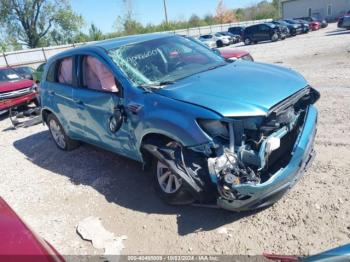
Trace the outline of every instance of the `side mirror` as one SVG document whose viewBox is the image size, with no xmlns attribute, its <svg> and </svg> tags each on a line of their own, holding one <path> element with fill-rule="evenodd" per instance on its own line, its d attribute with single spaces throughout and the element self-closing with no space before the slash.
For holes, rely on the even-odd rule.
<svg viewBox="0 0 350 262">
<path fill-rule="evenodd" d="M 114 113 L 109 119 L 109 128 L 112 133 L 116 133 L 121 127 L 126 118 L 124 107 L 119 105 L 115 108 Z"/>
</svg>

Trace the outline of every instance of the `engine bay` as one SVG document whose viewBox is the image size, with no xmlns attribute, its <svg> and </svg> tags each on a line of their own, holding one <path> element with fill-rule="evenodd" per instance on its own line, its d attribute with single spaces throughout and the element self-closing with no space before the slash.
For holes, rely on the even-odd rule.
<svg viewBox="0 0 350 262">
<path fill-rule="evenodd" d="M 225 199 L 231 201 L 238 199 L 250 198 L 246 195 L 242 196 L 235 190 L 235 186 L 242 184 L 259 184 L 267 181 L 277 171 L 286 165 L 291 157 L 296 140 L 303 127 L 305 118 L 309 105 L 313 104 L 319 97 L 318 92 L 309 87 L 302 90 L 283 101 L 271 109 L 267 117 L 254 117 L 238 119 L 228 119 L 219 126 L 216 122 L 216 131 L 210 130 L 218 135 L 214 137 L 215 145 L 215 157 L 208 157 L 208 169 L 211 176 L 216 182 L 219 194 Z"/>
</svg>

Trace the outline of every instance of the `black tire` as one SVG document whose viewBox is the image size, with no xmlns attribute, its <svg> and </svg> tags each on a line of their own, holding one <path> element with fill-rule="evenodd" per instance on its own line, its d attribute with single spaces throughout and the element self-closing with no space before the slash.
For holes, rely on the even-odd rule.
<svg viewBox="0 0 350 262">
<path fill-rule="evenodd" d="M 152 166 L 153 181 L 155 190 L 161 199 L 168 204 L 173 205 L 187 205 L 193 203 L 195 200 L 193 196 L 185 183 L 178 174 L 173 174 L 167 167 L 167 166 L 157 159 L 154 159 Z M 168 177 L 173 176 L 180 181 L 180 185 L 178 189 L 174 188 L 174 192 L 166 192 L 163 185 L 161 185 L 159 173 L 159 168 L 165 168 L 166 173 L 170 173 Z M 171 142 L 166 145 L 171 147 L 174 142 Z M 168 181 L 164 181 L 163 184 L 167 182 Z M 175 186 L 175 181 L 174 184 Z"/>
<path fill-rule="evenodd" d="M 249 38 L 245 38 L 244 40 L 244 44 L 247 45 L 251 45 L 252 44 L 252 40 Z"/>
<path fill-rule="evenodd" d="M 273 34 L 271 37 L 271 41 L 274 42 L 278 41 L 279 37 L 277 33 Z"/>
<path fill-rule="evenodd" d="M 224 46 L 223 42 L 220 40 L 216 42 L 217 47 L 219 47 L 219 48 Z"/>
<path fill-rule="evenodd" d="M 51 114 L 50 113 L 47 117 L 47 121 L 46 122 L 49 128 L 51 136 L 53 139 L 57 147 L 62 150 L 66 151 L 70 151 L 76 148 L 80 145 L 79 141 L 74 140 L 68 137 L 66 133 L 61 124 L 55 115 Z M 57 136 L 56 132 L 61 132 L 59 138 Z M 53 130 L 57 127 L 56 131 Z"/>
</svg>

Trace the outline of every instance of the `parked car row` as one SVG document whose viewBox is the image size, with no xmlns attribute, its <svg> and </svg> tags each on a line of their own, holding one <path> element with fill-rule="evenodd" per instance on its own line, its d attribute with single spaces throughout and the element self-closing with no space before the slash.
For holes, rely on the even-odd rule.
<svg viewBox="0 0 350 262">
<path fill-rule="evenodd" d="M 288 37 L 294 36 L 323 28 L 328 26 L 327 20 L 318 20 L 313 17 L 301 17 L 292 19 L 276 20 L 270 22 L 253 25 L 247 27 L 241 26 L 230 27 L 227 32 L 222 32 L 211 34 L 202 35 L 198 38 L 210 48 L 214 48 L 226 46 L 237 43 L 241 41 L 248 45 L 264 41 L 274 41 L 283 40 Z"/>
<path fill-rule="evenodd" d="M 314 31 L 327 26 L 326 21 L 317 21 L 312 18 L 294 18 L 296 19 L 275 20 L 271 22 L 253 25 L 240 30 L 242 35 L 241 37 L 244 44 L 248 45 L 257 43 L 263 41 L 273 41 L 283 40 L 288 37 L 296 36 L 296 35 L 309 33 L 310 31 Z M 237 31 L 239 30 L 236 28 L 228 30 Z"/>
</svg>

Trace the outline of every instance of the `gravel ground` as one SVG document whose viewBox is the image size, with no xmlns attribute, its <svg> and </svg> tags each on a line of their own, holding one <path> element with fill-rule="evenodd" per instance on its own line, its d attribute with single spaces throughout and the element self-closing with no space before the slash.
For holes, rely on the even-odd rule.
<svg viewBox="0 0 350 262">
<path fill-rule="evenodd" d="M 126 235 L 124 254 L 243 254 L 256 255 L 268 250 L 286 254 L 308 255 L 349 242 L 350 234 L 350 136 L 350 43 L 350 31 L 337 30 L 335 24 L 331 24 L 328 28 L 312 33 L 273 43 L 263 43 L 252 46 L 236 46 L 251 52 L 256 61 L 274 63 L 293 68 L 303 74 L 309 82 L 321 92 L 322 98 L 317 105 L 319 109 L 319 125 L 316 143 L 317 157 L 312 167 L 290 193 L 272 207 L 258 212 L 234 213 L 216 209 L 193 207 L 174 207 L 163 204 L 154 193 L 150 178 L 143 172 L 139 164 L 92 146 L 84 145 L 72 152 L 62 152 L 56 148 L 45 126 L 39 125 L 25 129 L 11 130 L 8 118 L 0 120 L 0 194 L 35 231 L 51 243 L 61 254 L 103 254 L 102 250 L 94 249 L 90 243 L 82 240 L 76 233 L 76 225 L 87 216 L 100 217 L 105 228 L 118 236 Z"/>
</svg>

